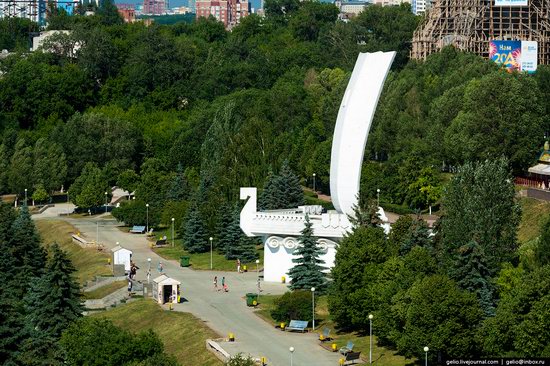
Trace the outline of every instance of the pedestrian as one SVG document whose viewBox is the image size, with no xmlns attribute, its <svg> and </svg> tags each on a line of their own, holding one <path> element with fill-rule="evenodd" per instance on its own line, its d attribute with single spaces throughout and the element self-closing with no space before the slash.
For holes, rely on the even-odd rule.
<svg viewBox="0 0 550 366">
<path fill-rule="evenodd" d="M 223 286 L 223 290 L 224 292 L 228 292 L 228 288 L 227 283 L 224 282 Z"/>
<path fill-rule="evenodd" d="M 218 282 L 217 277 L 218 276 L 214 276 L 213 285 L 214 283 L 214 290 L 219 291 L 217 283 Z"/>
<path fill-rule="evenodd" d="M 152 270 L 148 269 L 147 274 L 147 282 L 150 283 L 151 271 Z"/>
<path fill-rule="evenodd" d="M 222 277 L 221 283 L 221 287 L 225 290 L 225 277 Z"/>
<path fill-rule="evenodd" d="M 240 259 L 237 259 L 237 272 L 240 273 L 241 273 L 241 269 L 239 268 L 241 268 L 241 264 Z"/>
<path fill-rule="evenodd" d="M 163 266 L 161 262 L 160 261 L 157 268 L 159 273 L 163 273 Z"/>
</svg>

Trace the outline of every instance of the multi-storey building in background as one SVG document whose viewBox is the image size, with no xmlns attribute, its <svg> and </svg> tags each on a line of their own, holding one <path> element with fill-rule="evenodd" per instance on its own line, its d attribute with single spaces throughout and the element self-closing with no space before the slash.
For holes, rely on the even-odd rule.
<svg viewBox="0 0 550 366">
<path fill-rule="evenodd" d="M 169 7 L 169 1 L 167 0 L 143 0 L 143 8 L 142 12 L 143 14 L 152 15 L 159 15 L 166 14 Z"/>
<path fill-rule="evenodd" d="M 219 21 L 224 23 L 225 27 L 229 29 L 239 23 L 242 18 L 248 15 L 250 11 L 249 9 L 250 3 L 246 0 L 196 0 L 195 4 L 196 18 L 204 17 L 208 17 L 211 15 Z"/>
</svg>

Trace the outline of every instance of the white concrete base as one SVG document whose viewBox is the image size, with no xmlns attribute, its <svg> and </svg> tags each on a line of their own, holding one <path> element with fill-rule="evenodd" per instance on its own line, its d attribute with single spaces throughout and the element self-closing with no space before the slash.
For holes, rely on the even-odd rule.
<svg viewBox="0 0 550 366">
<path fill-rule="evenodd" d="M 297 257 L 294 254 L 299 243 L 296 237 L 286 237 L 271 236 L 265 237 L 264 244 L 264 281 L 269 282 L 282 282 L 283 276 L 288 284 L 291 279 L 288 275 L 289 270 L 294 266 L 292 259 Z M 318 245 L 324 249 L 324 253 L 320 258 L 325 261 L 324 267 L 327 267 L 327 273 L 334 265 L 336 250 L 336 243 L 331 240 L 322 238 L 318 240 Z"/>
</svg>

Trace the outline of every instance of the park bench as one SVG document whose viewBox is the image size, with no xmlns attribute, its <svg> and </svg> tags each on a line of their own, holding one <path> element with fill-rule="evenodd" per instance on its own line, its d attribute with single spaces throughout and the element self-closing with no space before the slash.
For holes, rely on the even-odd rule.
<svg viewBox="0 0 550 366">
<path fill-rule="evenodd" d="M 322 334 L 319 334 L 319 339 L 322 343 L 323 342 L 331 340 L 330 333 L 330 329 L 325 327 Z"/>
<path fill-rule="evenodd" d="M 298 331 L 304 332 L 308 324 L 308 321 L 292 320 L 291 320 L 289 325 L 285 328 L 285 330 Z"/>
<path fill-rule="evenodd" d="M 165 239 L 160 239 L 155 242 L 155 246 L 158 247 L 166 246 L 167 244 L 167 240 Z"/>
<path fill-rule="evenodd" d="M 144 226 L 140 226 L 134 225 L 130 231 L 128 232 L 132 233 L 136 233 L 143 234 L 145 231 L 146 227 Z"/>
<path fill-rule="evenodd" d="M 351 351 L 347 353 L 344 360 L 344 364 L 348 364 L 348 362 L 351 362 L 351 364 L 355 364 L 355 361 L 360 360 L 360 356 L 361 352 L 351 352 Z"/>
<path fill-rule="evenodd" d="M 340 348 L 339 352 L 344 355 L 347 355 L 348 353 L 352 352 L 354 345 L 355 344 L 351 341 L 348 341 L 347 345 L 344 347 Z"/>
</svg>

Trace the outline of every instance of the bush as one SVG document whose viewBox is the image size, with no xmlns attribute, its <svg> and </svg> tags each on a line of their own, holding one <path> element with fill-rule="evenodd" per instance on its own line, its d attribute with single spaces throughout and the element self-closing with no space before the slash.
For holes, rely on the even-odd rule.
<svg viewBox="0 0 550 366">
<path fill-rule="evenodd" d="M 275 308 L 271 312 L 271 316 L 278 322 L 288 322 L 291 320 L 297 320 L 312 321 L 312 296 L 310 291 L 295 291 L 285 293 L 284 295 L 275 301 Z"/>
<path fill-rule="evenodd" d="M 254 360 L 249 356 L 245 356 L 241 353 L 236 354 L 238 355 L 233 356 L 230 360 L 225 363 L 225 366 L 255 366 L 256 364 Z"/>
</svg>

